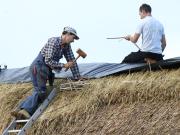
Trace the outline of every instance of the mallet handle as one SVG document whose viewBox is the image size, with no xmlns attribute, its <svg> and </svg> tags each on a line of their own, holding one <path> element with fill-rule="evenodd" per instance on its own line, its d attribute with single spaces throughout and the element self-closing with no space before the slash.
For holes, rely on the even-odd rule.
<svg viewBox="0 0 180 135">
<path fill-rule="evenodd" d="M 80 56 L 81 55 L 78 55 L 73 62 L 76 62 L 77 60 Z"/>
<path fill-rule="evenodd" d="M 73 61 L 73 63 L 77 61 L 77 60 L 80 56 L 79 54 Z M 66 68 L 65 71 L 66 72 L 69 68 Z"/>
</svg>

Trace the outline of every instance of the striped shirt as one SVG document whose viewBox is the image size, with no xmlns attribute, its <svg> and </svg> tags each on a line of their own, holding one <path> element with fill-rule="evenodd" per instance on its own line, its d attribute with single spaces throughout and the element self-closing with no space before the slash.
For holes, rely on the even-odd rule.
<svg viewBox="0 0 180 135">
<path fill-rule="evenodd" d="M 47 40 L 49 41 L 45 44 L 45 46 L 41 49 L 41 53 L 45 59 L 45 63 L 52 69 L 59 70 L 61 70 L 64 64 L 59 62 L 60 59 L 63 58 L 63 54 L 66 59 L 68 63 L 68 61 L 73 61 L 75 58 L 71 48 L 70 44 L 68 45 L 64 45 L 66 46 L 62 48 L 61 45 L 61 38 L 59 37 L 53 37 Z M 75 62 L 74 66 L 70 68 L 74 78 L 77 79 L 81 76 L 80 75 L 77 63 Z"/>
</svg>

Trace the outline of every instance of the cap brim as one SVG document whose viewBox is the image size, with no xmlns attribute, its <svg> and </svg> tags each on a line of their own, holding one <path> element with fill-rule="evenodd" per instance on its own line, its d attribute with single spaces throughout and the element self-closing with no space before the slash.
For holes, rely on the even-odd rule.
<svg viewBox="0 0 180 135">
<path fill-rule="evenodd" d="M 79 37 L 75 35 L 75 39 L 78 40 L 79 40 Z"/>
<path fill-rule="evenodd" d="M 76 37 L 74 39 L 78 40 L 79 38 L 75 33 L 71 32 L 68 32 L 74 35 Z"/>
</svg>

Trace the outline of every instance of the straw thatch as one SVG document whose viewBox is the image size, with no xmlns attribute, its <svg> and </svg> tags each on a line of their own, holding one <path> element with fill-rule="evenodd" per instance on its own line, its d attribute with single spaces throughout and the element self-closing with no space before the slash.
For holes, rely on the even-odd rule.
<svg viewBox="0 0 180 135">
<path fill-rule="evenodd" d="M 32 128 L 28 132 L 29 135 L 49 135 L 70 134 L 68 135 L 77 134 L 89 134 L 87 135 L 95 134 L 102 135 L 107 134 L 111 135 L 128 134 L 133 134 L 137 135 L 144 134 L 148 135 L 157 134 L 170 134 L 175 135 L 180 133 L 180 68 L 175 70 L 166 70 L 158 72 L 143 72 L 128 74 L 124 74 L 120 76 L 113 76 L 89 81 L 90 85 L 84 87 L 83 90 L 73 91 L 59 91 L 56 97 L 46 110 L 34 124 Z M 27 83 L 28 84 L 4 84 L 0 85 L 0 130 L 1 132 L 12 118 L 9 113 L 13 110 L 13 106 L 16 106 L 24 98 L 31 93 L 32 85 Z M 65 80 L 56 80 L 56 86 L 59 90 L 59 85 Z"/>
</svg>

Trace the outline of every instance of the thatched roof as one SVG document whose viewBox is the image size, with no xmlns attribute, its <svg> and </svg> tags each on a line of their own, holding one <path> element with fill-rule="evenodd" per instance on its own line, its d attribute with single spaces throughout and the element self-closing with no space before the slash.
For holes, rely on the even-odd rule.
<svg viewBox="0 0 180 135">
<path fill-rule="evenodd" d="M 111 76 L 99 79 L 89 80 L 90 84 L 82 90 L 74 91 L 59 91 L 55 98 L 45 111 L 28 131 L 28 135 L 49 135 L 70 134 L 68 135 L 77 134 L 87 134 L 91 135 L 100 134 L 119 135 L 130 134 L 137 135 L 144 134 L 148 135 L 155 134 L 161 135 L 170 134 L 175 135 L 180 133 L 180 78 L 179 80 L 180 73 L 180 69 L 176 69 L 174 70 L 166 70 L 155 72 L 141 72 L 128 74 L 124 74 L 120 76 Z M 24 84 L 0 84 L 0 133 L 5 128 L 12 118 L 10 115 L 10 111 L 22 100 L 31 93 L 32 86 L 28 83 Z M 65 80 L 56 80 L 56 86 L 59 90 L 59 85 Z"/>
</svg>

